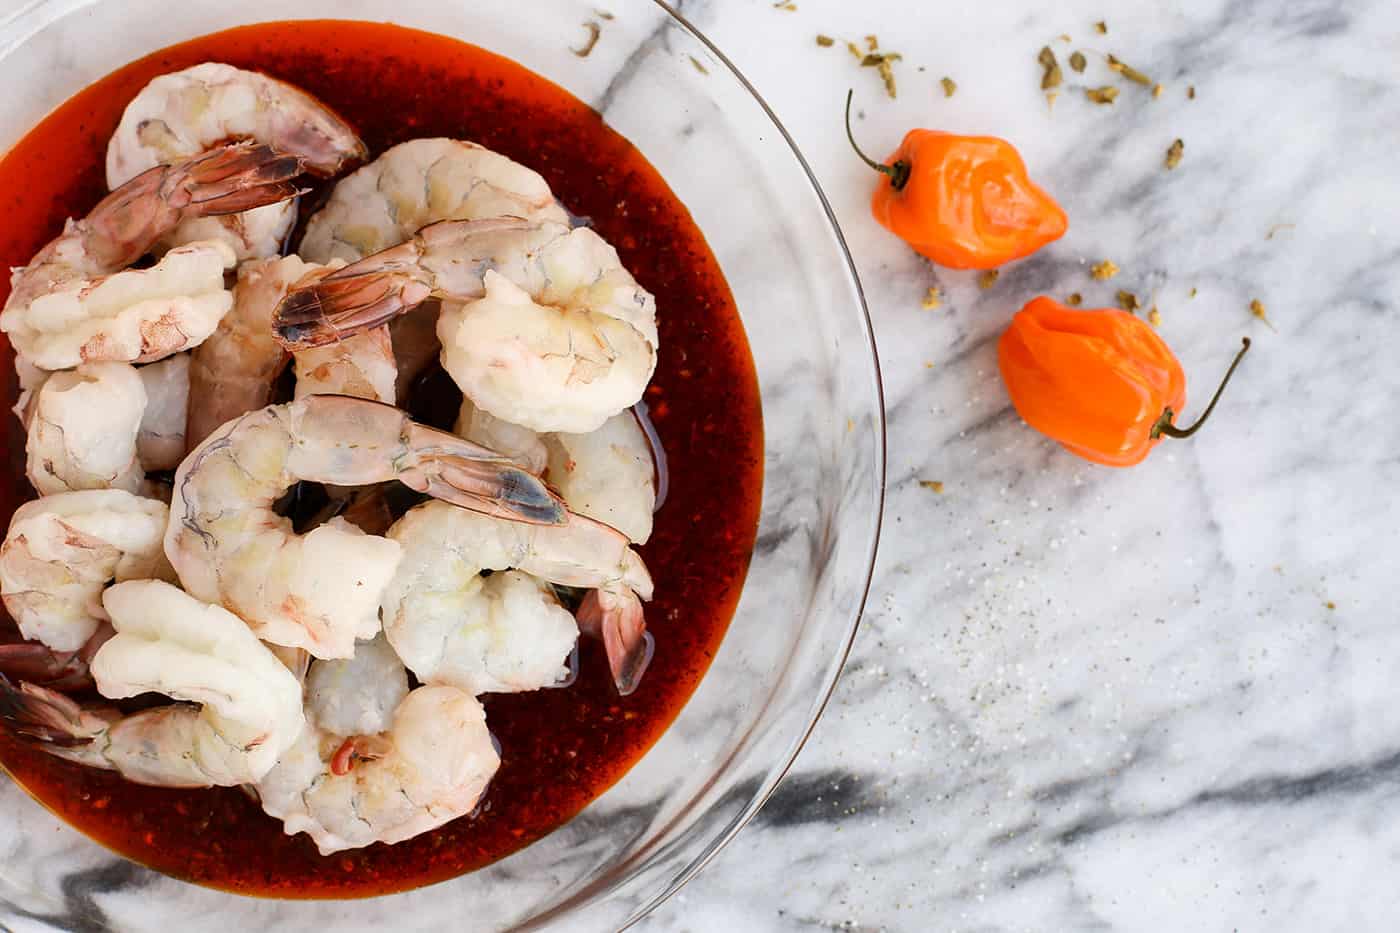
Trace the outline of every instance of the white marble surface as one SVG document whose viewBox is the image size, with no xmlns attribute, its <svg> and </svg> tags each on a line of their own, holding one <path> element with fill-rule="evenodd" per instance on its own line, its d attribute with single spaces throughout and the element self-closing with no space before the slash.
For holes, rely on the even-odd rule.
<svg viewBox="0 0 1400 933">
<path fill-rule="evenodd" d="M 1200 0 L 960 4 L 882 0 L 795 0 L 795 12 L 758 0 L 689 0 L 681 7 L 752 79 L 803 148 L 842 222 L 870 300 L 888 392 L 890 475 L 886 531 L 867 617 L 835 699 L 791 775 L 757 820 L 695 881 L 642 926 L 653 933 L 719 930 L 1388 930 L 1400 915 L 1400 724 L 1396 710 L 1400 423 L 1392 413 L 1400 372 L 1385 356 L 1395 344 L 1400 283 L 1400 11 L 1391 0 Z M 1186 365 L 1194 413 L 1245 334 L 1256 343 L 1215 423 L 1194 440 L 1162 446 L 1142 467 L 1117 471 L 1080 462 L 1026 428 L 1010 409 L 995 368 L 995 338 L 1017 306 L 1039 292 L 1110 305 L 1119 287 L 1157 301 L 1164 334 Z M 1072 217 L 1068 237 L 980 292 L 970 274 L 935 270 L 875 225 L 865 206 L 874 179 L 845 149 L 839 104 L 851 85 L 865 114 L 858 136 L 882 155 L 913 125 L 1008 136 Z M 841 47 L 817 48 L 815 34 L 856 39 L 872 32 L 903 57 L 897 101 Z M 1098 52 L 1113 52 L 1166 85 L 1160 100 L 1130 84 L 1111 108 L 1087 102 L 1082 86 L 1114 83 Z M 1047 108 L 1035 55 L 1048 42 L 1061 57 L 1083 48 L 1091 65 Z M 1087 265 L 1108 257 L 1123 269 L 1111 283 L 1091 282 Z M 1187 147 L 1179 170 L 1165 172 L 1162 155 L 1177 136 Z M 920 298 L 935 283 L 945 292 L 944 308 L 921 311 Z M 1275 331 L 1250 316 L 1252 298 L 1265 302 Z M 950 101 L 936 87 L 943 74 L 959 83 Z M 942 496 L 918 485 L 921 478 L 945 483 Z"/>
</svg>

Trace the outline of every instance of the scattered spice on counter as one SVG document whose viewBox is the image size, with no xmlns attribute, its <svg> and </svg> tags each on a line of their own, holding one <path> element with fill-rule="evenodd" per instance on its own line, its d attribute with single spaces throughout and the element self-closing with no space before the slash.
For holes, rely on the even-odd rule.
<svg viewBox="0 0 1400 933">
<path fill-rule="evenodd" d="M 1147 317 L 1149 323 L 1154 327 L 1161 327 L 1162 319 L 1159 309 L 1154 305 L 1149 311 Z"/>
<path fill-rule="evenodd" d="M 1072 307 L 1077 307 L 1081 306 L 1083 301 L 1081 293 L 1076 292 L 1069 295 L 1066 300 L 1066 304 Z"/>
<path fill-rule="evenodd" d="M 1075 51 L 1069 58 L 1070 67 L 1077 73 L 1083 73 L 1087 65 L 1086 57 L 1079 51 Z"/>
<path fill-rule="evenodd" d="M 595 15 L 599 18 L 605 21 L 611 21 L 615 19 L 615 15 L 611 12 L 599 9 L 595 9 Z"/>
<path fill-rule="evenodd" d="M 818 34 L 816 37 L 816 44 L 821 47 L 830 47 L 834 45 L 835 41 L 834 39 L 826 35 Z"/>
<path fill-rule="evenodd" d="M 1167 170 L 1174 170 L 1181 162 L 1184 151 L 1184 141 L 1178 137 L 1170 146 L 1167 151 L 1165 158 L 1165 166 Z"/>
<path fill-rule="evenodd" d="M 1090 88 L 1085 91 L 1087 98 L 1092 102 L 1103 105 L 1110 105 L 1116 100 L 1119 95 L 1119 88 L 1112 86 L 1105 86 L 1100 88 Z"/>
<path fill-rule="evenodd" d="M 1116 299 L 1119 307 L 1128 312 L 1135 312 L 1141 308 L 1140 300 L 1136 294 L 1129 291 L 1119 289 L 1116 295 Z"/>
<path fill-rule="evenodd" d="M 1129 80 L 1146 87 L 1151 87 L 1155 84 L 1152 79 L 1142 72 L 1125 63 L 1112 54 L 1108 54 L 1107 59 L 1108 67 L 1117 73 L 1121 74 Z"/>
<path fill-rule="evenodd" d="M 876 51 L 879 47 L 879 41 L 877 35 L 871 34 L 864 37 L 868 48 L 871 51 Z"/>
<path fill-rule="evenodd" d="M 698 59 L 692 55 L 688 57 L 691 63 L 698 72 L 705 75 L 709 74 L 708 68 Z"/>
<path fill-rule="evenodd" d="M 1276 329 L 1267 315 L 1267 309 L 1263 302 L 1256 298 L 1251 300 L 1249 304 L 1249 308 L 1251 315 L 1263 322 L 1272 330 Z"/>
<path fill-rule="evenodd" d="M 1333 601 L 1328 600 L 1325 604 L 1327 609 L 1332 610 L 1336 610 L 1337 604 Z"/>
<path fill-rule="evenodd" d="M 1158 83 L 1153 86 L 1152 95 L 1154 99 L 1161 99 L 1165 89 L 1163 84 Z"/>
<path fill-rule="evenodd" d="M 1100 35 L 1106 35 L 1108 32 L 1106 21 L 1099 21 L 1094 24 L 1095 31 Z"/>
<path fill-rule="evenodd" d="M 865 54 L 854 42 L 847 41 L 846 46 L 848 50 L 858 62 L 863 60 Z"/>
<path fill-rule="evenodd" d="M 589 36 L 585 43 L 582 47 L 575 49 L 570 49 L 575 55 L 581 58 L 585 58 L 589 56 L 599 41 L 601 33 L 601 26 L 596 21 L 588 21 L 582 25 L 589 31 Z"/>
<path fill-rule="evenodd" d="M 1115 263 L 1106 259 L 1093 265 L 1090 271 L 1091 277 L 1097 280 L 1107 280 L 1112 278 L 1118 274 L 1119 268 Z"/>
<path fill-rule="evenodd" d="M 989 270 L 1028 255 L 1065 234 L 1069 220 L 1054 199 L 1031 180 L 1023 159 L 1011 144 L 997 137 L 965 136 L 918 128 L 910 130 L 894 153 L 880 163 L 859 150 L 850 122 L 853 92 L 848 92 L 845 117 L 848 140 L 859 159 L 883 176 L 872 196 L 871 211 L 875 219 L 928 259 L 948 268 Z"/>
<path fill-rule="evenodd" d="M 1190 427 L 1180 428 L 1173 421 L 1185 402 L 1186 379 L 1181 364 L 1164 341 L 1148 323 L 1116 308 L 1074 312 L 1043 295 L 1024 305 L 998 341 L 998 365 L 1016 412 L 1030 425 L 1080 457 L 1104 465 L 1125 467 L 1141 462 L 1163 438 L 1190 438 L 1210 417 L 1251 343 L 1247 336 L 1203 414 Z"/>
<path fill-rule="evenodd" d="M 1057 38 L 1061 41 L 1066 43 L 1070 43 L 1073 41 L 1071 36 L 1066 33 L 1061 33 Z"/>
<path fill-rule="evenodd" d="M 1050 90 L 1060 86 L 1062 82 L 1062 74 L 1060 66 L 1053 52 L 1049 46 L 1044 46 L 1037 57 L 1043 69 L 1041 85 L 1041 90 Z"/>
<path fill-rule="evenodd" d="M 919 480 L 920 486 L 930 490 L 937 494 L 942 494 L 944 491 L 944 483 L 941 481 L 927 480 Z"/>
<path fill-rule="evenodd" d="M 775 9 L 792 12 L 796 12 L 798 8 L 793 0 L 779 0 L 772 5 Z"/>
<path fill-rule="evenodd" d="M 924 310 L 934 310 L 940 307 L 942 303 L 939 289 L 935 286 L 930 286 L 927 290 L 925 297 L 922 301 L 921 306 Z"/>
<path fill-rule="evenodd" d="M 1196 287 L 1192 287 L 1188 294 L 1188 299 L 1193 299 L 1198 295 L 1198 290 Z"/>
<path fill-rule="evenodd" d="M 979 275 L 977 280 L 979 288 L 983 290 L 987 290 L 993 287 L 999 278 L 1000 270 L 996 269 L 989 269 L 984 271 Z"/>
<path fill-rule="evenodd" d="M 1196 89 L 1194 85 L 1190 85 L 1187 89 L 1187 96 L 1188 100 L 1196 100 Z"/>
<path fill-rule="evenodd" d="M 902 54 L 893 52 L 879 52 L 879 41 L 877 35 L 867 35 L 865 39 L 869 50 L 865 55 L 859 55 L 862 67 L 875 67 L 882 78 L 888 96 L 893 99 L 897 97 L 896 82 L 892 66 L 894 62 L 902 60 Z M 853 52 L 859 51 L 855 45 L 851 43 L 850 47 Z"/>
<path fill-rule="evenodd" d="M 951 77 L 945 76 L 940 81 L 941 86 L 944 93 L 945 98 L 951 98 L 957 90 L 958 86 L 956 82 Z"/>
</svg>

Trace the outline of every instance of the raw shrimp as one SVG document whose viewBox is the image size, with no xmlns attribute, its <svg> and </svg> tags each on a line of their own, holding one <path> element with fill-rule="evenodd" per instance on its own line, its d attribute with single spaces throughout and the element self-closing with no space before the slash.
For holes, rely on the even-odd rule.
<svg viewBox="0 0 1400 933">
<path fill-rule="evenodd" d="M 191 449 L 219 427 L 234 418 L 265 406 L 271 399 L 274 383 L 288 361 L 288 355 L 272 334 L 272 316 L 279 302 L 295 284 L 327 267 L 307 263 L 296 255 L 244 262 L 238 267 L 238 278 L 232 294 L 232 307 L 211 336 L 193 351 L 190 378 L 191 403 L 187 423 L 187 444 Z"/>
<path fill-rule="evenodd" d="M 598 430 L 585 434 L 553 433 L 539 434 L 489 415 L 464 398 L 454 431 L 462 437 L 505 454 L 530 471 L 541 475 L 571 510 L 614 527 L 635 543 L 645 543 L 651 534 L 656 498 L 656 471 L 649 441 L 632 410 L 611 417 Z"/>
<path fill-rule="evenodd" d="M 185 459 L 176 474 L 165 550 L 186 589 L 198 598 L 224 605 L 244 619 L 266 642 L 304 648 L 319 658 L 350 657 L 355 639 L 372 637 L 379 629 L 378 598 L 399 563 L 399 545 L 335 519 L 303 536 L 292 533 L 291 522 L 273 512 L 273 501 L 298 480 L 360 486 L 392 480 L 463 506 L 537 522 L 562 521 L 563 508 L 541 482 L 492 451 L 411 421 L 402 411 L 383 404 L 341 396 L 314 395 L 288 404 L 271 406 L 243 416 L 219 428 Z"/>
<path fill-rule="evenodd" d="M 391 726 L 383 733 L 341 736 L 310 723 L 294 745 L 256 786 L 265 812 L 283 821 L 286 834 L 308 833 L 324 855 L 381 842 L 391 844 L 407 840 L 473 811 L 500 765 L 500 756 L 486 724 L 484 708 L 472 695 L 449 686 L 422 686 L 410 692 L 394 710 Z"/>
<path fill-rule="evenodd" d="M 433 296 L 445 299 L 438 328 L 444 367 L 478 407 L 502 419 L 540 431 L 586 433 L 639 400 L 656 364 L 657 336 L 654 299 L 623 269 L 615 250 L 590 229 L 508 218 L 479 221 L 447 221 L 427 226 L 406 243 L 374 255 L 287 294 L 274 317 L 280 341 L 291 350 L 322 345 L 382 324 Z"/>
<path fill-rule="evenodd" d="M 327 107 L 306 92 L 262 74 L 218 63 L 206 63 L 155 78 L 130 101 L 107 150 L 107 184 L 113 189 L 154 166 L 188 158 L 224 142 L 249 139 L 303 159 L 308 171 L 327 177 L 338 174 L 347 163 L 363 159 L 368 151 L 351 128 Z M 278 255 L 296 219 L 295 201 L 286 201 L 233 215 L 185 220 L 162 241 L 171 246 L 215 238 L 231 245 L 240 260 Z"/>
<path fill-rule="evenodd" d="M 338 258 L 351 263 L 409 240 L 422 227 L 441 220 L 472 220 L 506 216 L 568 224 L 568 214 L 557 204 L 545 180 L 535 172 L 495 152 L 469 142 L 440 138 L 422 138 L 399 144 L 337 183 L 326 205 L 310 219 L 298 252 L 312 261 L 325 262 Z"/>
<path fill-rule="evenodd" d="M 566 223 L 569 215 L 556 203 L 546 182 L 538 174 L 504 156 L 469 142 L 438 138 L 413 140 L 393 147 L 337 184 L 325 206 L 310 220 L 298 252 L 316 262 L 355 261 L 409 239 L 420 228 L 435 221 L 484 219 L 503 215 Z M 385 348 L 393 348 L 398 376 L 395 396 L 359 391 L 346 392 L 389 402 L 406 397 L 408 384 L 438 355 L 435 306 L 429 314 L 408 314 L 394 321 L 392 341 L 382 327 L 368 331 L 372 344 L 350 349 L 353 356 L 364 357 L 382 380 L 388 370 L 376 361 Z"/>
<path fill-rule="evenodd" d="M 617 687 L 624 695 L 634 690 L 650 657 L 651 642 L 645 631 L 641 601 L 652 596 L 652 581 L 643 563 L 622 534 L 602 524 L 571 512 L 563 525 L 535 526 L 501 520 L 430 501 L 409 511 L 387 534 L 402 546 L 405 556 L 383 596 L 384 632 L 404 663 L 424 682 L 452 684 L 472 692 L 534 689 L 554 683 L 564 675 L 563 661 L 578 634 L 575 623 L 539 582 L 600 589 L 610 594 L 604 626 L 593 633 L 603 636 Z M 480 578 L 481 571 L 509 569 L 521 572 Z"/>
<path fill-rule="evenodd" d="M 136 783 L 173 787 L 232 786 L 261 780 L 304 729 L 301 684 L 237 617 L 216 606 L 203 604 L 166 582 L 143 580 L 117 584 L 102 597 L 116 632 L 95 654 L 90 668 L 100 694 L 114 700 L 155 692 L 186 703 L 164 706 L 125 716 L 111 708 L 85 709 L 64 695 L 29 684 L 0 691 L 0 709 L 23 733 L 42 741 L 53 754 L 93 767 L 115 770 Z"/>
<path fill-rule="evenodd" d="M 122 271 L 148 251 L 157 238 L 187 217 L 226 213 L 285 200 L 298 191 L 291 181 L 301 170 L 301 161 L 260 146 L 235 145 L 217 149 L 178 165 L 154 167 L 110 194 L 82 220 L 68 223 L 64 232 L 12 276 L 12 290 L 0 319 L 0 329 L 9 334 L 15 349 L 40 369 L 57 370 L 96 360 L 150 362 L 196 345 L 211 333 L 231 301 L 223 286 L 223 272 L 235 263 L 234 252 L 225 244 L 204 241 L 173 250 L 151 269 Z"/>
<path fill-rule="evenodd" d="M 91 490 L 54 495 L 23 504 L 14 512 L 0 555 L 0 596 L 23 636 L 61 652 L 80 650 L 107 619 L 99 597 L 110 582 L 147 578 L 174 578 L 160 547 L 169 515 L 166 505 L 119 490 Z"/>
<path fill-rule="evenodd" d="M 345 395 L 393 404 L 395 400 L 397 369 L 394 352 L 388 328 L 380 327 L 326 346 L 297 351 L 293 357 L 296 374 L 295 399 L 315 394 Z"/>
<path fill-rule="evenodd" d="M 352 658 L 340 660 L 317 660 L 312 663 L 306 681 L 306 709 L 309 719 L 322 730 L 341 736 L 377 734 L 391 729 L 393 713 L 409 692 L 408 672 L 382 634 L 371 640 L 357 643 Z"/>
<path fill-rule="evenodd" d="M 137 369 L 123 362 L 85 363 L 76 369 L 52 374 L 35 394 L 29 416 L 27 443 L 27 476 L 41 496 L 71 491 L 116 488 L 136 493 L 144 476 L 137 449 L 138 436 L 147 404 L 147 393 Z"/>
<path fill-rule="evenodd" d="M 0 674 L 14 680 L 23 680 L 58 691 L 72 691 L 86 689 L 93 687 L 89 666 L 94 653 L 115 633 L 109 622 L 103 622 L 83 646 L 75 651 L 58 651 L 38 642 L 4 640 L 0 642 Z"/>
<path fill-rule="evenodd" d="M 136 441 L 138 458 L 142 467 L 148 471 L 168 470 L 176 467 L 186 452 L 186 437 L 187 415 L 190 392 L 190 355 L 186 353 L 173 356 L 159 362 L 146 365 L 137 370 L 145 388 L 146 402 Z"/>
</svg>

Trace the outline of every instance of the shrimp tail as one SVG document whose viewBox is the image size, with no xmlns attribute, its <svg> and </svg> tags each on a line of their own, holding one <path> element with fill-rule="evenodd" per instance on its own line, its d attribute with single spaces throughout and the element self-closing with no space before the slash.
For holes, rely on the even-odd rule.
<svg viewBox="0 0 1400 933">
<path fill-rule="evenodd" d="M 595 590 L 588 591 L 576 613 L 576 619 L 582 633 L 603 641 L 611 672 L 619 695 L 628 696 L 636 690 L 654 654 L 654 638 L 646 631 L 643 608 L 637 594 L 630 590 Z"/>
<path fill-rule="evenodd" d="M 59 748 L 70 748 L 86 745 L 107 731 L 110 725 L 110 718 L 83 708 L 71 698 L 54 690 L 26 682 L 16 683 L 0 673 L 0 718 L 6 721 L 16 733 Z"/>
<path fill-rule="evenodd" d="M 87 665 L 76 652 L 56 652 L 41 644 L 32 642 L 0 644 L 0 675 L 41 684 L 55 690 L 64 691 L 82 689 L 92 685 Z"/>
<path fill-rule="evenodd" d="M 493 516 L 529 524 L 562 525 L 568 522 L 569 514 L 563 503 L 540 478 L 520 468 L 501 454 L 442 431 L 416 424 L 412 428 L 411 447 L 419 452 L 419 463 L 400 474 L 399 479 L 411 488 L 463 508 Z"/>
<path fill-rule="evenodd" d="M 305 164 L 301 157 L 281 153 L 266 145 L 236 144 L 212 150 L 171 171 L 163 186 L 169 190 L 168 201 L 197 216 L 213 216 L 237 213 L 290 199 L 304 192 L 292 180 L 304 172 Z"/>
<path fill-rule="evenodd" d="M 312 284 L 293 290 L 286 295 L 274 313 L 273 324 L 276 338 L 288 351 L 297 351 L 326 345 L 382 325 L 420 305 L 432 295 L 431 287 L 408 272 L 381 270 L 344 275 L 352 266 Z"/>
</svg>

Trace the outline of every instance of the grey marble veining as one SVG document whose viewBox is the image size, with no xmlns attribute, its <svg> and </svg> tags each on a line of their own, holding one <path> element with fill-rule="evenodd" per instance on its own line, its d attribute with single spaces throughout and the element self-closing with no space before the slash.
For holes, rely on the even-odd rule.
<svg viewBox="0 0 1400 933">
<path fill-rule="evenodd" d="M 860 268 L 880 346 L 890 422 L 887 528 L 864 627 L 832 705 L 788 778 L 746 831 L 641 928 L 659 933 L 723 930 L 1390 930 L 1400 912 L 1393 876 L 1400 850 L 1400 732 L 1396 704 L 1400 424 L 1391 411 L 1400 373 L 1390 362 L 1400 289 L 1400 11 L 1388 1 L 1175 0 L 1159 4 L 795 0 L 795 12 L 762 0 L 687 0 L 676 5 L 732 57 L 788 126 L 825 188 Z M 1215 423 L 1192 441 L 1162 446 L 1143 466 L 1119 472 L 1078 461 L 1020 423 L 996 375 L 995 340 L 1014 310 L 1033 294 L 1082 292 L 1088 305 L 1110 305 L 1120 287 L 1159 307 L 1163 332 L 1187 366 L 1193 415 L 1244 334 L 1256 343 Z M 975 275 L 934 269 L 877 226 L 866 208 L 874 177 L 847 151 L 839 113 L 847 86 L 857 89 L 861 143 L 883 154 L 913 125 L 1007 136 L 1072 216 L 1067 237 L 980 290 Z M 14 834 L 0 833 L 0 861 L 24 868 L 36 930 L 138 916 L 150 877 L 75 840 L 58 867 L 29 859 L 21 848 L 52 821 L 34 807 Z M 661 32 L 632 49 L 600 47 L 595 103 L 625 119 L 630 76 L 667 36 Z M 900 54 L 897 101 L 841 47 L 817 48 L 817 33 L 858 41 L 871 32 Z M 1086 74 L 1070 72 L 1052 108 L 1039 90 L 1037 51 L 1088 54 Z M 160 896 L 185 896 L 192 928 L 226 925 L 200 890 L 160 881 Z M 1111 51 L 1164 84 L 1161 99 L 1115 78 L 1101 58 Z M 413 895 L 415 929 L 451 924 L 453 907 Z M 398 908 L 349 905 L 341 921 L 391 923 Z M 272 912 L 249 901 L 241 928 L 275 928 Z M 1113 107 L 1087 102 L 1084 87 L 1122 84 Z M 1112 282 L 1092 282 L 1087 267 L 1108 258 L 1123 270 Z M 1168 174 L 1161 159 L 1178 136 L 1186 145 L 1182 166 Z M 1253 298 L 1266 303 L 1273 329 L 1249 315 Z M 940 288 L 943 307 L 920 309 L 927 287 Z M 937 86 L 945 74 L 959 83 L 951 100 Z"/>
<path fill-rule="evenodd" d="M 1400 425 L 1391 413 L 1400 378 L 1391 362 L 1400 293 L 1400 9 L 1385 2 L 1016 3 L 964 5 L 798 0 L 796 12 L 744 0 L 711 0 L 685 10 L 730 55 L 784 120 L 827 190 L 858 263 L 880 345 L 890 419 L 888 520 L 869 610 L 838 694 L 788 779 L 754 823 L 696 880 L 642 927 L 648 930 L 1393 930 L 1400 904 L 1393 880 L 1400 840 L 1400 725 L 1396 709 Z M 1032 295 L 1082 293 L 1088 305 L 1111 305 L 1120 287 L 1159 307 L 1163 333 L 1186 365 L 1194 413 L 1246 334 L 1256 343 L 1214 425 L 1127 471 L 1080 462 L 1026 428 L 1010 408 L 996 371 L 995 340 L 1014 310 Z M 887 235 L 866 212 L 872 178 L 846 149 L 839 112 L 846 87 L 857 89 L 860 141 L 882 155 L 913 125 L 1004 135 L 1019 146 L 1036 176 L 1070 211 L 1070 234 L 980 291 L 972 274 L 935 270 Z M 897 101 L 841 47 L 817 48 L 815 34 L 858 40 L 870 32 L 901 54 Z M 1065 84 L 1052 109 L 1040 91 L 1036 53 L 1048 43 L 1061 59 L 1082 48 L 1090 60 L 1084 76 L 1064 67 Z M 1115 78 L 1101 58 L 1110 51 L 1164 84 L 1161 98 Z M 1084 86 L 1124 85 L 1112 107 L 1087 102 Z M 1107 258 L 1123 269 L 1111 282 L 1092 282 L 1087 266 Z M 1167 173 L 1162 158 L 1174 138 L 1186 142 L 1181 167 Z M 942 309 L 919 308 L 928 286 L 942 289 Z M 1274 330 L 1249 315 L 1253 298 L 1265 302 Z M 950 100 L 936 86 L 946 74 L 959 84 Z M 943 481 L 941 496 L 918 481 Z"/>
</svg>

